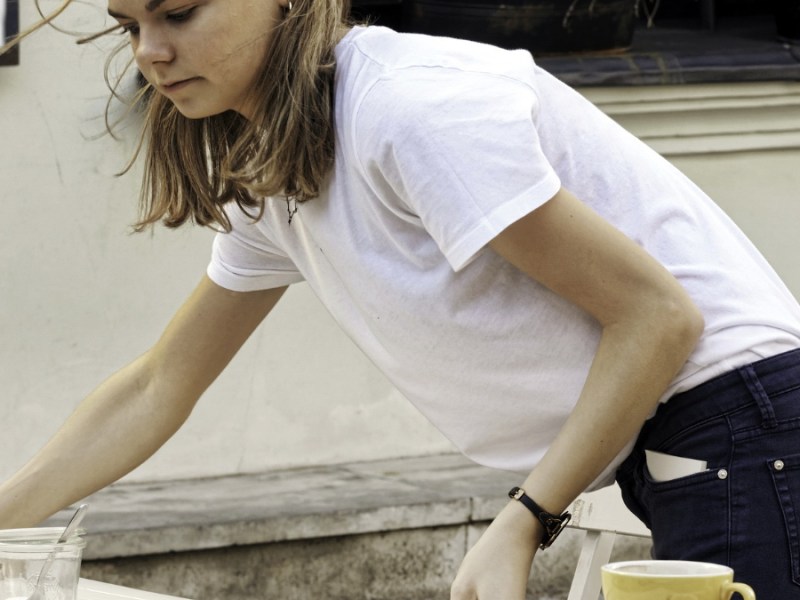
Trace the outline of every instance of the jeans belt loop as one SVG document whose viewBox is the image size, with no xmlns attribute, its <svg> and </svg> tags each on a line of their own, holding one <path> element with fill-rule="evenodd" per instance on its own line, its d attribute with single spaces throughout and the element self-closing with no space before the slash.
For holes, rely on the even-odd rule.
<svg viewBox="0 0 800 600">
<path fill-rule="evenodd" d="M 758 406 L 762 417 L 762 427 L 768 429 L 777 427 L 777 420 L 770 400 L 760 381 L 753 365 L 747 365 L 737 369 Z"/>
</svg>

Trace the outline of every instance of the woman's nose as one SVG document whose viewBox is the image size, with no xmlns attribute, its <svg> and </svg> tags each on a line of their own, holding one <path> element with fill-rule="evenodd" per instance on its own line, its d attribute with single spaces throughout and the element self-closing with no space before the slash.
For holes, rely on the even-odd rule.
<svg viewBox="0 0 800 600">
<path fill-rule="evenodd" d="M 158 28 L 151 28 L 141 27 L 139 33 L 134 49 L 135 59 L 139 66 L 168 62 L 172 61 L 175 55 L 174 48 L 167 34 Z"/>
</svg>

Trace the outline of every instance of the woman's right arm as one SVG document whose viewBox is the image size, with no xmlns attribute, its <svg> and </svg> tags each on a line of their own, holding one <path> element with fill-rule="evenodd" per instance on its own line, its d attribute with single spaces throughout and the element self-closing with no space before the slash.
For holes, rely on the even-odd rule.
<svg viewBox="0 0 800 600">
<path fill-rule="evenodd" d="M 119 479 L 146 460 L 172 436 L 188 417 L 197 401 L 283 294 L 285 288 L 243 293 L 226 290 L 205 277 L 179 310 L 153 348 L 108 379 L 86 398 L 46 445 L 18 472 L 0 487 L 0 528 L 34 526 L 55 512 Z"/>
</svg>

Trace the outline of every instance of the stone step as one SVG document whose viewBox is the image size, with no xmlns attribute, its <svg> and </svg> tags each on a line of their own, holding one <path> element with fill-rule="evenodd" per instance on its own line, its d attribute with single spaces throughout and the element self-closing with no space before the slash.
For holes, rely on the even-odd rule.
<svg viewBox="0 0 800 600">
<path fill-rule="evenodd" d="M 84 522 L 89 533 L 82 571 L 82 577 L 200 600 L 251 600 L 255 598 L 410 600 L 448 597 L 448 588 L 465 553 L 507 501 L 506 491 L 520 481 L 519 475 L 483 468 L 455 454 L 314 467 L 201 479 L 116 484 L 87 499 L 92 507 Z M 566 598 L 583 533 L 570 529 L 557 545 L 538 555 L 531 576 L 530 598 Z M 629 538 L 615 545 L 615 555 L 624 559 L 647 557 L 649 541 Z M 64 523 L 71 508 L 55 516 L 48 523 Z"/>
</svg>

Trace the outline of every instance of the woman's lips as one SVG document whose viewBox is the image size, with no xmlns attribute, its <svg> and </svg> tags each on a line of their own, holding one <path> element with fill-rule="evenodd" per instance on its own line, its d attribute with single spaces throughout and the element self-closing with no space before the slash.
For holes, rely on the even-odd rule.
<svg viewBox="0 0 800 600">
<path fill-rule="evenodd" d="M 176 92 L 184 88 L 190 84 L 198 80 L 198 78 L 195 77 L 181 80 L 168 84 L 162 84 L 162 89 L 166 92 L 171 93 Z"/>
</svg>

